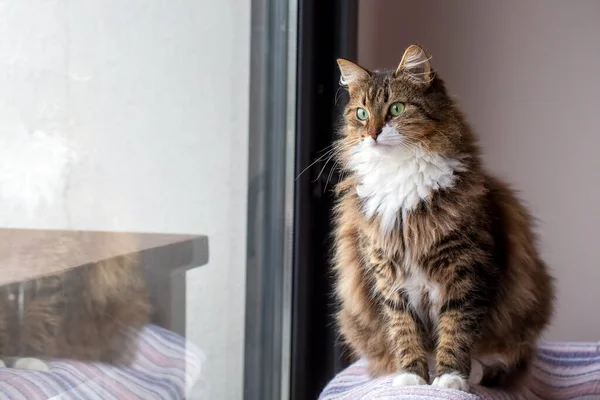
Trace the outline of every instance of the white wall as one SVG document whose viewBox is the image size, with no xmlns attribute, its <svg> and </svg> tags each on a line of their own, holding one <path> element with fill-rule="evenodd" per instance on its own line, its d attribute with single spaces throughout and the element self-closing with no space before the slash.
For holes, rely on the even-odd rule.
<svg viewBox="0 0 600 400">
<path fill-rule="evenodd" d="M 38 208 L 23 208 L 22 199 L 3 193 L 4 207 L 0 207 L 0 226 L 208 234 L 210 240 L 211 264 L 188 274 L 188 337 L 206 351 L 207 398 L 236 399 L 242 398 L 248 127 L 250 2 L 183 0 L 102 0 L 0 0 L 0 148 L 0 158 L 9 159 L 8 145 L 28 154 L 28 162 L 3 163 L 4 183 L 11 182 L 14 188 L 47 195 L 50 202 Z M 42 131 L 42 137 L 62 139 L 52 157 L 31 145 L 31 132 Z M 46 177 L 56 184 L 47 188 L 28 184 L 21 167 L 38 166 L 30 175 Z M 77 163 L 65 165 L 61 146 L 63 141 L 77 154 Z M 61 176 L 48 176 L 47 162 L 57 170 L 64 166 Z"/>
<path fill-rule="evenodd" d="M 548 333 L 548 339 L 596 341 L 600 339 L 600 320 L 597 309 L 600 298 L 600 265 L 597 253 L 597 231 L 600 224 L 600 158 L 597 153 L 600 142 L 600 81 L 596 76 L 600 68 L 600 2 L 592 0 L 562 1 L 550 0 L 505 0 L 499 1 L 457 0 L 453 1 L 433 0 L 422 1 L 362 0 L 360 4 L 359 61 L 372 68 L 395 68 L 406 46 L 414 42 L 422 44 L 432 57 L 432 65 L 446 81 L 449 90 L 456 96 L 480 137 L 486 163 L 490 169 L 514 184 L 539 221 L 538 228 L 542 253 L 557 279 L 558 297 L 555 321 Z"/>
</svg>

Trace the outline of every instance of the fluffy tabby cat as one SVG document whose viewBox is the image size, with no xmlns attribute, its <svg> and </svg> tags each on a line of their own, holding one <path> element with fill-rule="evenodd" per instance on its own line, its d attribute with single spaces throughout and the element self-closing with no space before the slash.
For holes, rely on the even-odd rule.
<svg viewBox="0 0 600 400">
<path fill-rule="evenodd" d="M 57 359 L 68 359 L 84 361 L 99 361 L 126 366 L 133 361 L 137 348 L 137 335 L 142 327 L 148 322 L 151 311 L 146 283 L 142 275 L 140 258 L 132 255 L 111 258 L 68 270 L 58 274 L 7 285 L 0 287 L 0 367 L 6 366 L 24 369 L 47 371 L 49 366 L 44 360 Z M 14 246 L 16 250 L 0 259 L 0 263 L 17 263 L 21 260 L 26 266 L 34 263 L 25 261 L 28 257 L 59 265 L 68 264 L 82 253 L 97 250 L 99 254 L 115 254 L 121 248 L 134 247 L 125 242 L 136 240 L 134 235 L 120 235 L 115 239 L 110 235 L 96 237 L 81 234 L 79 241 L 69 235 L 65 235 L 56 240 L 57 234 L 50 232 L 46 238 L 42 233 L 32 237 L 28 246 Z M 16 232 L 14 238 L 6 235 L 2 238 L 12 242 L 23 242 Z"/>
<path fill-rule="evenodd" d="M 460 110 L 447 93 L 443 81 L 431 70 L 429 58 L 418 45 L 407 48 L 396 71 L 371 72 L 346 60 L 338 60 L 342 84 L 348 87 L 350 99 L 345 111 L 345 124 L 342 137 L 336 144 L 337 157 L 345 176 L 335 189 L 337 193 L 334 270 L 336 274 L 336 294 L 342 306 L 337 317 L 342 336 L 356 355 L 367 359 L 373 375 L 395 374 L 393 382 L 396 386 L 425 384 L 468 391 L 470 384 L 517 386 L 527 377 L 535 351 L 536 342 L 552 315 L 553 282 L 536 248 L 530 215 L 506 184 L 486 173 L 481 164 L 475 137 Z M 429 376 L 428 359 L 435 356 L 435 376 Z"/>
</svg>

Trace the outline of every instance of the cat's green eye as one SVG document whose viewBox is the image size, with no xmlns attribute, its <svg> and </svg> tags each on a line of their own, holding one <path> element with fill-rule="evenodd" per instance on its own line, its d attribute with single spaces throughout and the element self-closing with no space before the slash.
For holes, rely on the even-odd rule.
<svg viewBox="0 0 600 400">
<path fill-rule="evenodd" d="M 405 108 L 405 106 L 403 103 L 399 102 L 392 104 L 389 109 L 389 114 L 395 117 L 403 113 Z"/>
<path fill-rule="evenodd" d="M 368 119 L 368 112 L 363 108 L 358 108 L 357 111 L 357 118 L 362 121 L 364 121 Z"/>
</svg>

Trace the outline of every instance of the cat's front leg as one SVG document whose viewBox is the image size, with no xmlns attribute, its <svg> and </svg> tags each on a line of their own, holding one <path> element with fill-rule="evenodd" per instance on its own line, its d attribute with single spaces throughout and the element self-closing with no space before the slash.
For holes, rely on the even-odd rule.
<svg viewBox="0 0 600 400">
<path fill-rule="evenodd" d="M 466 291 L 461 298 L 450 299 L 445 302 L 440 311 L 437 329 L 436 366 L 436 377 L 431 385 L 435 386 L 465 391 L 469 391 L 468 379 L 470 374 L 472 350 L 474 344 L 480 333 L 481 327 L 481 321 L 485 313 L 484 309 L 481 305 L 482 301 L 476 300 L 480 297 L 478 293 L 473 293 Z"/>
<path fill-rule="evenodd" d="M 368 252 L 370 259 L 370 272 L 374 278 L 374 290 L 381 301 L 385 329 L 387 334 L 388 350 L 392 357 L 396 375 L 393 381 L 393 386 L 405 386 L 424 385 L 429 382 L 429 372 L 427 356 L 424 346 L 425 330 L 421 321 L 410 306 L 407 293 L 401 289 L 404 278 L 402 269 L 381 249 L 372 246 Z"/>
<path fill-rule="evenodd" d="M 429 375 L 427 355 L 424 346 L 424 331 L 421 323 L 416 314 L 408 308 L 406 299 L 402 299 L 398 302 L 388 301 L 384 301 L 384 308 L 388 323 L 387 330 L 392 352 L 397 366 L 397 375 L 393 380 L 393 386 L 403 386 L 424 385 L 429 382 Z"/>
</svg>

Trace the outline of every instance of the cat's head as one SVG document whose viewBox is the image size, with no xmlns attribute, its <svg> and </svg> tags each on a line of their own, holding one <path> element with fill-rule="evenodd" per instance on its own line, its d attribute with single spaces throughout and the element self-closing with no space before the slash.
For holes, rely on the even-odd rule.
<svg viewBox="0 0 600 400">
<path fill-rule="evenodd" d="M 460 113 L 447 93 L 443 82 L 432 70 L 429 58 L 421 47 L 412 44 L 405 52 L 396 70 L 392 71 L 370 71 L 346 60 L 338 59 L 341 76 L 340 83 L 348 88 L 350 99 L 345 111 L 345 125 L 340 147 L 346 155 L 350 151 L 358 151 L 363 148 L 384 154 L 407 154 L 417 151 L 449 157 L 453 157 L 469 152 L 473 140 Z"/>
</svg>

